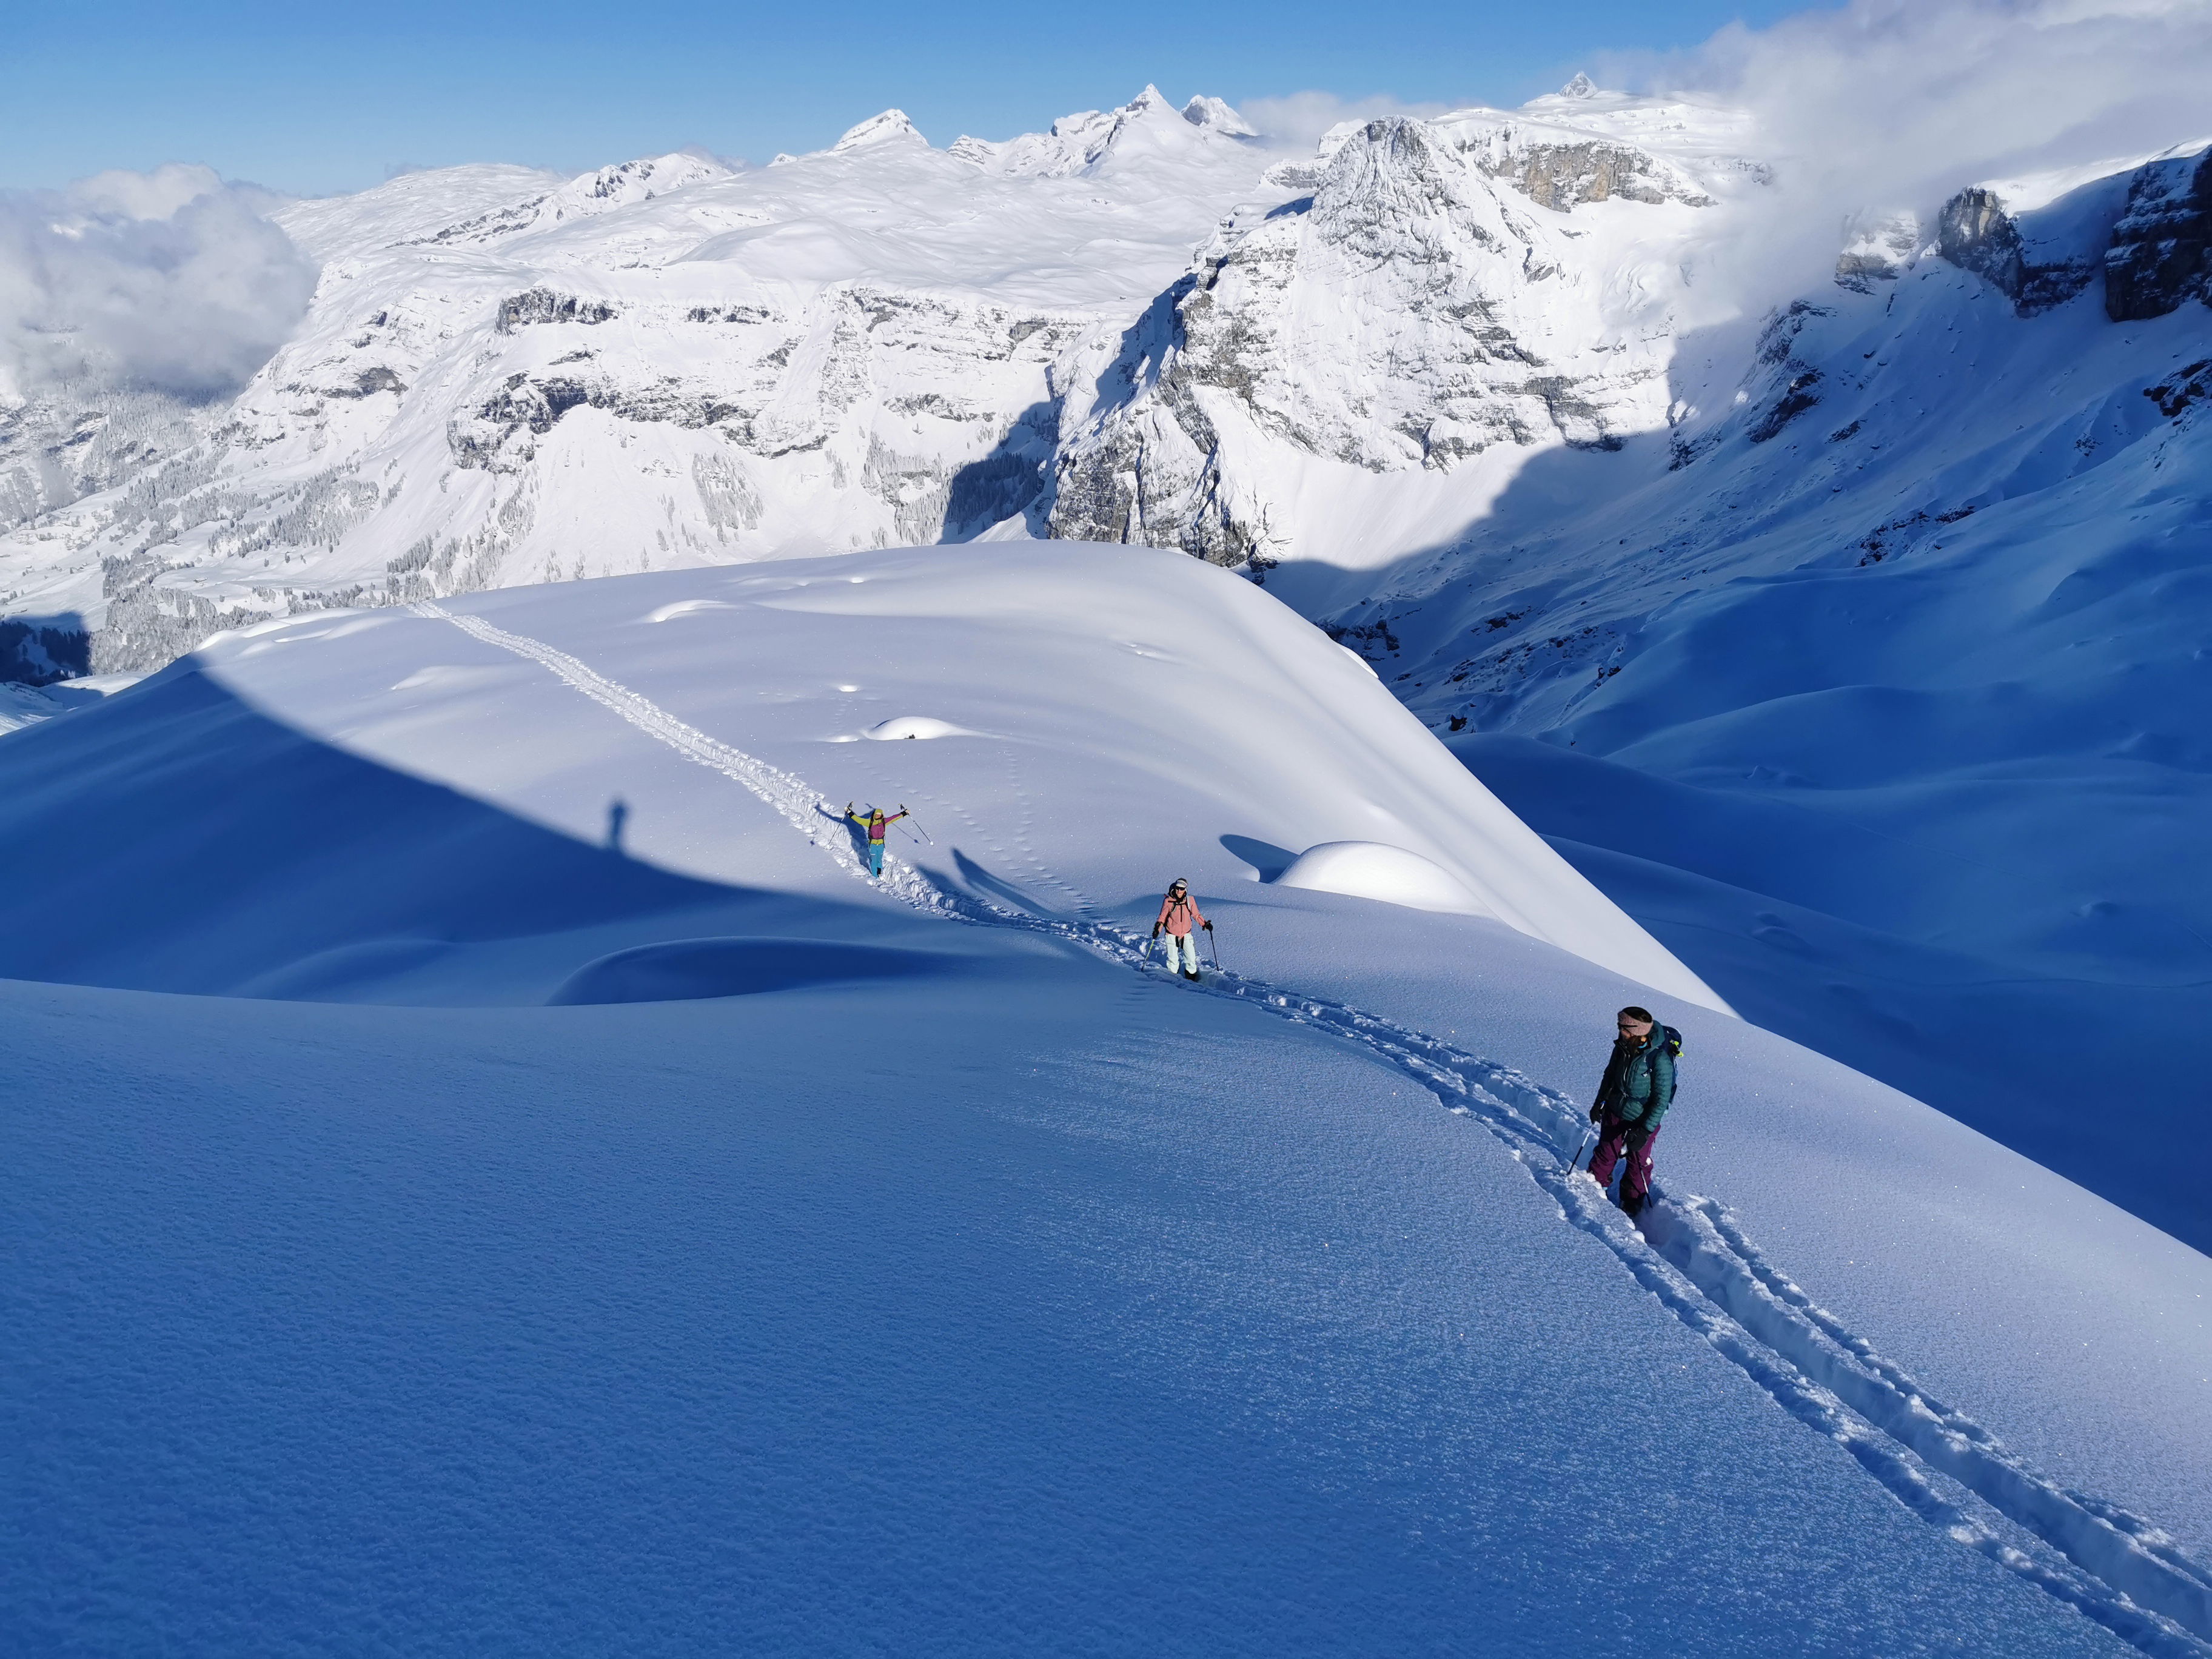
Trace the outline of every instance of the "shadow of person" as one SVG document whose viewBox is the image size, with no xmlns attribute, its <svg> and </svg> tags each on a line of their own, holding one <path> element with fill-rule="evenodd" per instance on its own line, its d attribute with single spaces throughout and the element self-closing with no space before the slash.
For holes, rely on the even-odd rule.
<svg viewBox="0 0 2212 1659">
<path fill-rule="evenodd" d="M 817 801 L 813 810 L 819 816 L 841 826 L 848 835 L 855 854 L 865 859 L 868 851 L 868 840 L 865 820 L 858 823 L 845 812 L 835 810 Z"/>
<path fill-rule="evenodd" d="M 1024 914 L 1042 915 L 1053 914 L 1026 893 L 989 871 L 955 847 L 951 854 L 961 878 L 975 890 L 993 896 L 1017 908 Z"/>
<path fill-rule="evenodd" d="M 616 854 L 624 854 L 623 836 L 629 809 L 623 799 L 617 797 L 611 800 L 608 807 L 605 846 Z"/>
</svg>

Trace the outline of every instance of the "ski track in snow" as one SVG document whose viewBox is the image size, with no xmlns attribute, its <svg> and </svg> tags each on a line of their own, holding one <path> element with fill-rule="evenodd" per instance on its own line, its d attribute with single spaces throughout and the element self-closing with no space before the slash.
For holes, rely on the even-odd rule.
<svg viewBox="0 0 2212 1659">
<path fill-rule="evenodd" d="M 2212 1574 L 2153 1522 L 2038 1474 L 1973 1419 L 1943 1404 L 1813 1299 L 1771 1262 L 1725 1206 L 1711 1198 L 1655 1190 L 1640 1229 L 1570 1164 L 1588 1123 L 1585 1108 L 1509 1067 L 1357 1008 L 1218 969 L 1204 989 L 1358 1044 L 1487 1129 L 1558 1205 L 1562 1217 L 1607 1248 L 1644 1290 L 1799 1421 L 1837 1443 L 1913 1513 L 2152 1655 L 2212 1659 Z M 537 664 L 656 740 L 743 785 L 854 877 L 869 879 L 842 823 L 828 834 L 830 805 L 796 776 L 709 737 L 644 697 L 545 643 L 425 601 L 410 608 Z M 905 861 L 888 854 L 880 885 L 918 909 L 950 921 L 1014 928 L 1074 942 L 1141 972 L 1152 955 L 1149 938 L 1110 924 L 1022 912 L 945 890 Z M 1984 1517 L 1985 1509 L 2031 1536 L 2024 1549 Z"/>
</svg>

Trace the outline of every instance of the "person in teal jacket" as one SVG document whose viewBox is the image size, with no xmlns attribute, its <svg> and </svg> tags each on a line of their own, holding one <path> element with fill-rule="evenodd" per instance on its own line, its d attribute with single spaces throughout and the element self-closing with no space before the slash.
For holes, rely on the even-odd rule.
<svg viewBox="0 0 2212 1659">
<path fill-rule="evenodd" d="M 1676 1071 L 1670 1031 L 1643 1007 L 1631 1006 L 1620 1010 L 1617 1018 L 1618 1035 L 1590 1115 L 1600 1126 L 1600 1142 L 1587 1170 L 1602 1188 L 1608 1184 L 1625 1151 L 1628 1164 L 1621 1180 L 1620 1207 L 1632 1218 L 1638 1214 L 1648 1200 L 1652 1176 L 1652 1146 L 1675 1091 Z"/>
<path fill-rule="evenodd" d="M 909 815 L 902 805 L 899 811 L 887 817 L 880 807 L 872 805 L 869 813 L 864 817 L 854 812 L 853 802 L 848 802 L 846 817 L 866 832 L 871 878 L 880 878 L 885 851 L 886 836 L 890 824 Z"/>
</svg>

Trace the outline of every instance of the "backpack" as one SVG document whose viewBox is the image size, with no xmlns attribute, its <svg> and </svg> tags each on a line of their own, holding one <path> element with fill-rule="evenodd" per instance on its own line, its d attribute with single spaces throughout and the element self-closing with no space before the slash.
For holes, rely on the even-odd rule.
<svg viewBox="0 0 2212 1659">
<path fill-rule="evenodd" d="M 1662 1025 L 1662 1029 L 1666 1036 L 1665 1048 L 1671 1059 L 1678 1060 L 1682 1051 L 1682 1037 L 1678 1030 L 1669 1025 Z"/>
</svg>

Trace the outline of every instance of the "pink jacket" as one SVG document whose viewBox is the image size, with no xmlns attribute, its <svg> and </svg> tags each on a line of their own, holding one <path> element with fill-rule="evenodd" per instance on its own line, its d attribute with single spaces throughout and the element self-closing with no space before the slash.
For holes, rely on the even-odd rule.
<svg viewBox="0 0 2212 1659">
<path fill-rule="evenodd" d="M 1164 896 L 1154 931 L 1164 930 L 1176 938 L 1187 935 L 1195 927 L 1202 927 L 1207 925 L 1194 897 L 1187 894 L 1179 901 L 1171 896 Z"/>
</svg>

